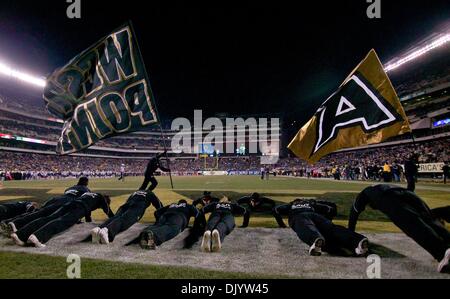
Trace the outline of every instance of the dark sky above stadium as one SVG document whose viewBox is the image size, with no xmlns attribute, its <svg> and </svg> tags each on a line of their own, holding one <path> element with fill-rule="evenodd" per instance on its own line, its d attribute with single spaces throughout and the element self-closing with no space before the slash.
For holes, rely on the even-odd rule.
<svg viewBox="0 0 450 299">
<path fill-rule="evenodd" d="M 450 18 L 450 6 L 448 0 L 416 1 L 382 0 L 382 19 L 368 19 L 366 15 L 367 0 L 305 1 L 270 1 L 210 1 L 206 2 L 188 1 L 183 2 L 165 1 L 104 1 L 82 0 L 82 20 L 69 20 L 66 15 L 67 4 L 65 0 L 42 1 L 2 0 L 0 6 L 0 59 L 16 67 L 41 75 L 46 75 L 129 19 L 133 21 L 143 53 L 160 113 L 165 118 L 180 116 L 193 116 L 193 109 L 203 109 L 205 115 L 212 115 L 217 112 L 228 112 L 232 114 L 279 113 L 287 120 L 306 121 L 323 101 L 342 81 L 371 48 L 375 48 L 382 61 L 386 62 L 419 40 L 430 34 Z"/>
</svg>

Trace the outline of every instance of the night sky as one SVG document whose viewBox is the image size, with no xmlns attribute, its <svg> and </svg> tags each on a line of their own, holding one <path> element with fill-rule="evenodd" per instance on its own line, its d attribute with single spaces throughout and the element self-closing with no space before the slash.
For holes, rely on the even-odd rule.
<svg viewBox="0 0 450 299">
<path fill-rule="evenodd" d="M 288 120 L 306 121 L 323 101 L 342 81 L 371 48 L 375 48 L 382 61 L 386 62 L 432 32 L 450 18 L 450 1 L 402 1 L 382 0 L 382 18 L 377 20 L 366 17 L 367 0 L 327 1 L 296 1 L 296 5 L 280 1 L 210 1 L 206 2 L 188 1 L 184 2 L 164 1 L 104 1 L 82 0 L 82 20 L 73 20 L 66 18 L 66 0 L 40 1 L 2 0 L 0 6 L 0 59 L 19 69 L 23 69 L 38 75 L 46 75 L 113 30 L 129 19 L 133 21 L 142 50 L 159 110 L 163 118 L 183 116 L 192 117 L 194 109 L 203 109 L 206 116 L 221 112 L 242 115 L 258 113 L 276 113 Z"/>
</svg>

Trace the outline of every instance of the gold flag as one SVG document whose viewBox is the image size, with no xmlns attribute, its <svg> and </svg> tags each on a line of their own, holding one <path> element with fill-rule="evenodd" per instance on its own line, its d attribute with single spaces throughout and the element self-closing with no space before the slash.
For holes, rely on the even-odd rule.
<svg viewBox="0 0 450 299">
<path fill-rule="evenodd" d="M 379 143 L 391 137 L 411 131 L 407 117 L 396 93 L 375 51 L 372 49 L 363 61 L 355 68 L 341 85 L 320 107 L 315 114 L 299 131 L 290 143 L 288 147 L 294 154 L 310 163 L 315 163 L 322 157 L 336 150 L 370 144 Z"/>
</svg>

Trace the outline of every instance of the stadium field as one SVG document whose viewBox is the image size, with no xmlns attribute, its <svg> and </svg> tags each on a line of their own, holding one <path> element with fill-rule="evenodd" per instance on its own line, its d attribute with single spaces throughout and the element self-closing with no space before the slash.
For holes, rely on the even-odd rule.
<svg viewBox="0 0 450 299">
<path fill-rule="evenodd" d="M 351 204 L 358 192 L 369 184 L 365 182 L 352 182 L 315 179 L 303 179 L 288 177 L 278 177 L 263 181 L 258 176 L 200 176 L 196 177 L 174 177 L 174 190 L 170 189 L 169 177 L 160 177 L 158 186 L 155 192 L 165 205 L 183 198 L 197 198 L 205 190 L 212 191 L 215 196 L 225 195 L 234 200 L 252 192 L 258 192 L 272 198 L 280 203 L 288 202 L 297 197 L 321 198 L 333 201 L 338 205 L 338 215 L 334 223 L 346 225 Z M 274 276 L 269 273 L 241 273 L 217 268 L 222 271 L 202 270 L 191 267 L 179 267 L 172 265 L 167 266 L 129 262 L 108 259 L 108 261 L 94 258 L 84 259 L 83 264 L 86 270 L 82 278 L 203 278 L 269 278 Z M 35 254 L 31 251 L 21 252 L 12 251 L 13 246 L 1 248 L 0 257 L 3 262 L 0 271 L 0 278 L 65 278 L 65 271 L 60 270 L 67 266 L 63 257 L 55 256 L 51 253 Z M 75 183 L 75 180 L 48 180 L 46 181 L 13 181 L 3 182 L 0 192 L 0 201 L 19 200 L 23 199 L 41 201 L 63 192 L 65 188 Z M 127 177 L 124 183 L 115 179 L 91 179 L 90 184 L 91 190 L 109 194 L 112 198 L 112 207 L 114 212 L 141 183 L 142 177 Z M 390 235 L 400 232 L 397 228 L 378 212 L 369 209 L 362 214 L 358 223 L 358 230 L 371 234 Z M 418 182 L 417 193 L 432 207 L 450 205 L 450 187 L 442 184 L 428 184 Z M 254 214 L 250 221 L 250 227 L 268 229 L 277 227 L 275 220 L 271 216 Z M 154 221 L 153 213 L 154 209 L 150 207 L 141 222 L 146 223 Z M 98 211 L 93 214 L 94 222 L 101 222 L 106 217 Z M 239 235 L 243 230 L 238 229 L 235 235 Z M 253 233 L 261 235 L 261 231 L 251 231 Z M 238 217 L 237 224 L 241 223 L 242 219 Z M 299 241 L 292 237 L 292 242 Z"/>
<path fill-rule="evenodd" d="M 83 259 L 83 279 L 171 279 L 175 278 L 180 279 L 220 279 L 225 277 L 229 279 L 268 279 L 276 277 L 269 275 L 263 275 L 228 272 L 225 274 L 220 271 L 215 271 L 185 267 L 148 265 L 144 265 L 135 263 L 128 263 L 114 262 L 96 259 Z M 0 279 L 62 279 L 67 278 L 66 273 L 67 264 L 65 257 L 60 257 L 32 254 L 9 252 L 0 252 L 0 258 L 2 261 L 2 265 L 0 269 Z M 277 276 L 276 278 L 290 278 Z"/>
<path fill-rule="evenodd" d="M 258 192 L 272 198 L 280 203 L 292 201 L 296 197 L 322 198 L 336 202 L 338 207 L 337 223 L 344 224 L 352 202 L 358 192 L 374 182 L 337 181 L 321 179 L 310 179 L 287 177 L 272 177 L 268 180 L 262 180 L 256 176 L 206 176 L 184 177 L 173 177 L 174 189 L 170 189 L 170 182 L 168 176 L 159 177 L 159 184 L 155 192 L 164 204 L 168 204 L 183 198 L 194 199 L 200 196 L 204 190 L 212 191 L 216 197 L 225 195 L 234 200 L 253 192 Z M 25 199 L 41 202 L 53 196 L 63 193 L 64 189 L 76 183 L 76 180 L 43 180 L 41 181 L 10 181 L 4 182 L 0 194 L 0 200 L 18 200 Z M 92 179 L 89 184 L 92 191 L 109 194 L 112 198 L 112 206 L 114 211 L 125 202 L 128 196 L 139 187 L 142 180 L 142 177 L 127 177 L 124 183 L 115 179 Z M 431 208 L 450 204 L 450 185 L 423 183 L 418 182 L 417 194 L 423 198 Z M 379 231 L 394 232 L 398 231 L 380 212 L 367 210 L 360 218 L 359 228 L 368 231 Z M 254 215 L 255 217 L 250 222 L 250 226 L 263 227 L 276 227 L 276 223 L 271 216 Z M 154 222 L 153 210 L 147 210 L 142 222 Z M 94 220 L 100 221 L 106 218 L 99 210 L 93 213 Z M 405 187 L 405 183 L 400 185 Z"/>
</svg>

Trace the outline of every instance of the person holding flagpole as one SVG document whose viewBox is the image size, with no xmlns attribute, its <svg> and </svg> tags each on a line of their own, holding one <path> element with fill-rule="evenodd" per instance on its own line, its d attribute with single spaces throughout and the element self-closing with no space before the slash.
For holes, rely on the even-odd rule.
<svg viewBox="0 0 450 299">
<path fill-rule="evenodd" d="M 150 188 L 149 186 L 148 191 L 153 191 L 156 187 L 158 184 L 158 182 L 155 177 L 155 172 L 159 169 L 165 172 L 169 172 L 171 170 L 161 165 L 160 159 L 164 154 L 165 156 L 165 152 L 157 154 L 154 158 L 150 159 L 147 165 L 145 173 L 145 178 L 143 183 L 139 189 L 140 190 L 146 190 L 149 183 L 151 183 Z"/>
</svg>

